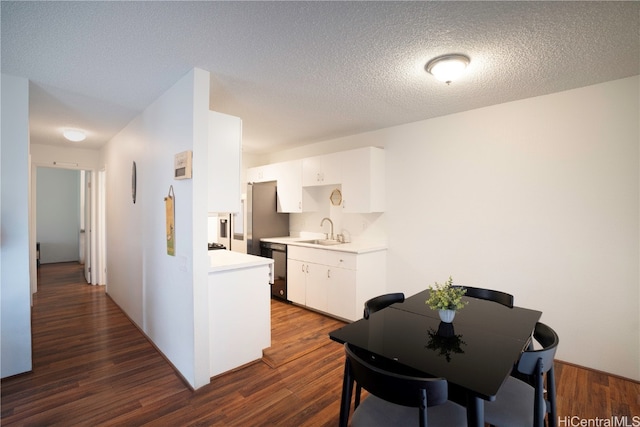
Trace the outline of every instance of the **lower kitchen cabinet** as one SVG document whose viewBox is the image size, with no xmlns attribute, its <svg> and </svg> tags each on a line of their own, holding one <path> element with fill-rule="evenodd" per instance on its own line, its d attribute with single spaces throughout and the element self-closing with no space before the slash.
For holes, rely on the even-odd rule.
<svg viewBox="0 0 640 427">
<path fill-rule="evenodd" d="M 358 310 L 356 302 L 356 294 L 357 274 L 356 270 L 329 267 L 327 271 L 328 279 L 326 283 L 327 307 L 327 312 L 344 319 L 353 320 L 362 317 L 362 309 Z"/>
<path fill-rule="evenodd" d="M 308 270 L 308 263 L 290 257 L 290 253 L 293 247 L 289 245 L 288 249 L 289 255 L 287 261 L 287 297 L 291 302 L 303 305 L 306 305 L 306 278 Z"/>
<path fill-rule="evenodd" d="M 290 301 L 324 312 L 328 312 L 328 298 L 327 287 L 331 273 L 328 266 L 314 262 L 292 259 L 288 259 L 287 284 L 287 294 Z"/>
<path fill-rule="evenodd" d="M 303 247 L 289 245 L 288 250 L 288 299 L 295 303 L 343 319 L 354 321 L 362 317 L 364 302 L 369 299 L 385 292 L 386 266 L 386 250 L 358 254 L 332 250 Z"/>
<path fill-rule="evenodd" d="M 307 264 L 308 271 L 306 279 L 306 305 L 311 308 L 325 312 L 329 312 L 328 305 L 328 296 L 327 287 L 328 285 L 330 272 L 329 267 L 321 264 L 311 263 Z"/>
</svg>

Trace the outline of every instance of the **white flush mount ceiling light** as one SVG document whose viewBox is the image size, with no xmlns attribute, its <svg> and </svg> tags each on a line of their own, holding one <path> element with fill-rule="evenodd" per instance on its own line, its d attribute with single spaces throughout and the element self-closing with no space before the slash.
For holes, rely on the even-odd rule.
<svg viewBox="0 0 640 427">
<path fill-rule="evenodd" d="M 74 142 L 79 142 L 85 140 L 86 136 L 85 132 L 75 129 L 65 129 L 63 132 L 63 136 L 68 140 Z"/>
<path fill-rule="evenodd" d="M 449 84 L 463 73 L 470 61 L 470 60 L 467 56 L 458 54 L 450 54 L 437 57 L 431 60 L 426 64 L 425 69 L 437 79 L 446 83 Z"/>
</svg>

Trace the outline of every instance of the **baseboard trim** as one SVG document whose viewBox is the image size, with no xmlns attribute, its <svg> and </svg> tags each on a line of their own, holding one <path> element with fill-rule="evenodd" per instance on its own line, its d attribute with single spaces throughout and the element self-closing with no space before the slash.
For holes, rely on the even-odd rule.
<svg viewBox="0 0 640 427">
<path fill-rule="evenodd" d="M 555 361 L 567 365 L 582 369 L 616 378 L 622 380 L 631 382 L 635 384 L 639 384 L 640 386 L 640 381 L 636 380 L 616 374 L 581 365 L 575 363 L 569 362 L 563 360 L 555 359 Z"/>
<path fill-rule="evenodd" d="M 131 323 L 144 337 L 170 366 L 174 371 L 181 381 L 193 392 L 195 389 L 180 372 L 176 367 L 164 354 L 155 344 L 150 338 L 128 315 L 110 296 L 105 290 L 105 295 L 117 306 L 124 315 Z"/>
</svg>

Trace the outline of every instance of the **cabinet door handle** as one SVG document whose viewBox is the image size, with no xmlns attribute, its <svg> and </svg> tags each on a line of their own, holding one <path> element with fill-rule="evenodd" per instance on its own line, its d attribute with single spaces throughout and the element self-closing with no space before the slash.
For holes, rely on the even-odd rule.
<svg viewBox="0 0 640 427">
<path fill-rule="evenodd" d="M 308 274 L 309 273 L 309 269 L 307 264 L 306 269 L 306 273 Z"/>
<path fill-rule="evenodd" d="M 301 266 L 301 270 L 304 274 L 305 270 L 305 266 L 303 263 Z"/>
<path fill-rule="evenodd" d="M 327 272 L 327 278 L 331 278 L 330 273 L 330 269 L 328 269 Z"/>
</svg>

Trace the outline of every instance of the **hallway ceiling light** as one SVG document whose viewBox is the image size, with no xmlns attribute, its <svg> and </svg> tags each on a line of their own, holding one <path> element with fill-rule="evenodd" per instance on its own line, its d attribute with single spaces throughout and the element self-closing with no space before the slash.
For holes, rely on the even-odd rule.
<svg viewBox="0 0 640 427">
<path fill-rule="evenodd" d="M 434 58 L 427 63 L 425 67 L 426 71 L 433 75 L 435 78 L 448 84 L 459 77 L 464 71 L 470 61 L 470 60 L 467 56 L 458 54 L 450 54 Z"/>
<path fill-rule="evenodd" d="M 85 140 L 86 136 L 85 132 L 75 129 L 65 129 L 63 132 L 63 136 L 68 140 L 74 142 L 79 142 Z"/>
</svg>

